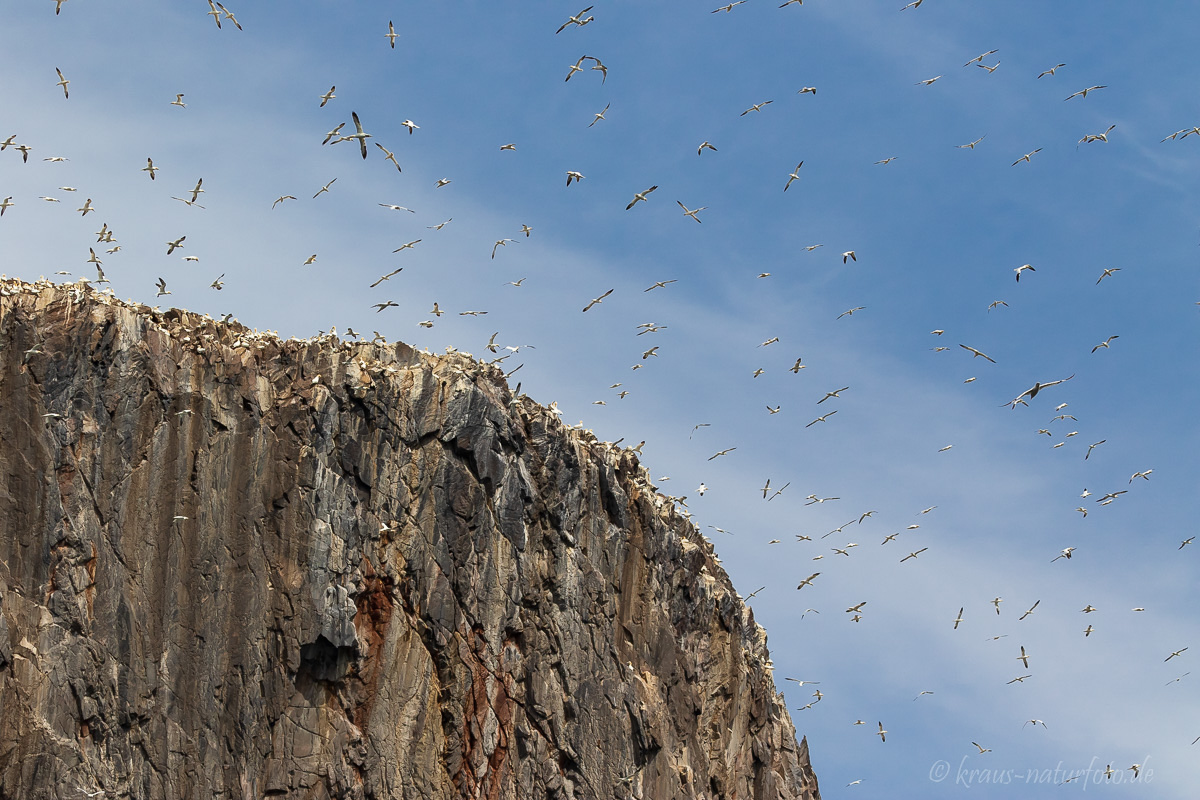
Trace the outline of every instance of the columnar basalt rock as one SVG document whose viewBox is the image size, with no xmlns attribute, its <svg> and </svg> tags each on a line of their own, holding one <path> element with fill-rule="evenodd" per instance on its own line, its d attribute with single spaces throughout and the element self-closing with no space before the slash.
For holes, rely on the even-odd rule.
<svg viewBox="0 0 1200 800">
<path fill-rule="evenodd" d="M 77 800 L 83 792 L 130 798 L 640 798 L 819 799 L 816 779 L 772 679 L 764 635 L 692 523 L 654 488 L 635 454 L 560 423 L 552 411 L 511 392 L 499 371 L 464 354 L 429 355 L 400 344 L 355 343 L 328 336 L 292 341 L 180 310 L 158 311 L 85 286 L 0 280 L 0 798 Z"/>
</svg>

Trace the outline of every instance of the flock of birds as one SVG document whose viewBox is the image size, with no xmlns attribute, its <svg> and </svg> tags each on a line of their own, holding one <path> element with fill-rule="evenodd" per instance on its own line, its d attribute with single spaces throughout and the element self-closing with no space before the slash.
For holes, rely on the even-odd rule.
<svg viewBox="0 0 1200 800">
<path fill-rule="evenodd" d="M 363 122 L 357 111 L 351 110 L 348 119 L 342 119 L 330 130 L 314 137 L 314 146 L 347 146 L 357 149 L 360 158 L 365 160 L 374 155 L 402 174 L 403 168 L 395 153 L 379 139 L 371 126 Z M 96 233 L 97 239 L 87 247 L 87 257 L 79 259 L 96 271 L 96 278 L 78 278 L 77 283 L 99 286 L 108 283 L 104 268 L 105 260 L 116 257 L 122 248 L 114 232 L 105 221 Z M 1079 498 L 1088 502 L 1075 508 L 1084 517 L 1096 509 L 1113 504 L 1151 479 L 1154 469 L 1141 468 L 1132 471 L 1125 488 L 1118 487 L 1095 496 L 1085 488 Z M 1067 447 L 1080 432 L 1071 428 L 1076 419 L 1069 411 L 1068 402 L 1057 404 L 1047 427 L 1038 429 L 1037 434 L 1057 439 L 1053 449 Z M 803 427 L 808 428 L 833 420 L 839 409 L 830 407 L 853 390 L 851 385 L 826 390 L 813 406 L 822 406 Z M 1000 406 L 1015 409 L 1019 406 L 1028 406 L 1044 392 L 1073 380 L 1074 374 L 1035 383 Z M 606 83 L 610 68 L 594 55 L 583 55 L 569 66 L 564 80 L 568 82 L 585 72 L 598 72 L 601 84 Z M 1021 670 L 1007 684 L 1019 684 L 1032 677 L 1030 664 L 1037 662 L 1037 654 L 1021 644 L 1008 656 L 1008 663 L 1020 662 Z M 22 141 L 15 133 L 0 139 L 0 149 L 28 164 L 37 147 Z M 225 30 L 225 26 L 243 29 L 233 12 L 220 3 L 207 0 L 209 17 L 217 29 Z M 938 352 L 961 351 L 970 354 L 970 364 L 979 359 L 995 365 L 996 359 L 972 344 L 957 342 L 947 337 L 947 344 L 930 348 Z M 640 191 L 635 191 L 625 207 L 626 212 L 638 213 L 638 207 L 664 201 L 658 183 Z M 595 23 L 594 6 L 589 6 L 570 16 L 552 33 L 557 36 Z M 495 357 L 490 363 L 500 365 L 506 359 L 533 345 L 502 345 L 497 341 L 498 331 L 493 333 L 484 348 Z M 199 201 L 205 192 L 203 178 L 198 178 L 192 187 L 170 197 L 190 208 L 204 210 Z M 991 75 L 999 67 L 998 50 L 992 49 L 966 61 L 961 67 L 982 69 Z M 490 247 L 490 258 L 494 260 L 502 249 L 531 236 L 534 227 L 523 225 L 510 236 L 494 240 Z M 1023 287 L 1038 280 L 1038 270 L 1033 264 L 1025 263 L 1012 268 L 1016 283 Z M 864 526 L 877 512 L 869 509 L 821 536 L 820 540 L 843 533 L 849 526 Z M 179 235 L 162 242 L 163 251 L 168 257 L 188 249 L 188 234 L 179 230 Z M 811 557 L 813 561 L 839 557 L 850 558 L 858 542 L 848 542 Z M 32 199 L 7 196 L 0 200 L 0 215 L 8 223 L 20 212 L 10 210 Z M 791 171 L 780 175 L 780 191 L 787 192 L 797 183 L 803 184 L 801 159 Z M 313 91 L 312 101 L 320 108 L 335 107 L 337 85 L 330 85 L 327 91 Z M 47 90 L 61 90 L 64 100 L 71 101 L 70 79 L 56 66 L 57 83 L 47 79 Z M 1080 102 L 1109 87 L 1097 83 L 1067 94 L 1063 102 Z M 1106 144 L 1117 125 L 1111 124 L 1103 131 L 1087 134 L 1078 140 L 1080 145 Z M 395 49 L 399 35 L 392 20 L 379 30 L 381 45 Z M 677 198 L 674 202 L 684 216 L 702 225 L 701 212 L 707 211 L 707 206 L 690 207 Z M 616 289 L 609 288 L 582 304 L 582 313 L 586 313 L 612 298 Z M 897 555 L 896 562 L 901 565 L 918 559 L 931 548 L 914 546 Z M 909 538 L 921 525 L 913 522 L 903 530 L 885 536 L 879 546 L 887 546 L 902 537 Z M 1115 348 L 1120 335 L 1114 334 L 1092 346 L 1091 354 L 1102 359 L 1102 352 Z M 1057 73 L 1067 64 L 1058 63 L 1032 76 L 1031 80 L 1063 80 Z M 376 291 L 402 272 L 404 267 L 400 266 L 383 273 L 368 286 Z M 790 482 L 774 489 L 768 480 L 761 488 L 763 500 L 775 500 L 790 486 Z M 423 328 L 434 327 L 437 319 L 447 312 L 434 302 L 427 318 L 416 323 Z M 143 181 L 158 181 L 159 168 L 151 154 L 146 157 Z M 740 116 L 766 113 L 775 100 L 768 99 L 748 105 Z M 1186 139 L 1192 135 L 1200 135 L 1200 126 L 1178 130 L 1162 138 L 1161 142 Z M 702 158 L 717 157 L 718 147 L 705 139 L 696 146 L 696 155 Z M 74 210 L 83 217 L 102 213 L 88 196 Z M 635 370 L 643 368 L 650 359 L 658 357 L 660 346 L 650 346 L 642 352 L 640 361 L 631 366 Z M 1023 154 L 1010 163 L 1013 168 L 1028 165 L 1044 149 L 1039 147 Z M 294 194 L 280 193 L 263 211 L 270 211 L 285 203 L 300 202 Z M 858 622 L 864 619 L 866 600 L 845 609 L 851 621 Z M 636 336 L 654 335 L 668 326 L 651 322 L 639 325 Z M 1119 280 L 1120 267 L 1105 267 L 1094 282 L 1098 286 L 1107 279 Z M 1070 561 L 1079 548 L 1073 545 L 1060 549 L 1049 562 Z M 400 306 L 394 299 L 381 299 L 371 306 L 377 315 Z M 587 178 L 578 170 L 566 170 L 565 187 L 577 186 Z M 178 107 L 181 114 L 187 107 L 185 92 L 175 94 L 173 100 L 163 97 L 163 103 Z M 416 214 L 413 209 L 394 203 L 378 202 L 379 207 L 402 214 Z M 816 570 L 800 581 L 797 592 L 813 586 L 823 573 Z M 967 608 L 964 604 L 946 624 L 957 630 L 964 621 Z M 420 237 L 403 244 L 392 252 L 397 255 L 416 249 L 426 237 Z M 803 505 L 815 505 L 839 501 L 839 497 L 820 497 L 810 493 Z M 160 276 L 155 283 L 155 296 L 161 298 L 171 294 L 166 280 Z M 316 200 L 333 190 L 337 177 L 317 188 L 310 200 Z M 587 128 L 606 121 L 611 102 L 595 113 Z M 642 291 L 666 290 L 679 281 L 673 279 L 654 282 Z M 739 0 L 715 9 L 711 13 L 732 13 L 749 0 Z M 1081 457 L 1085 461 L 1107 441 L 1103 438 L 1089 444 Z M 415 121 L 407 118 L 401 125 L 411 137 L 423 129 Z M 840 252 L 843 264 L 857 263 L 859 254 L 852 249 Z M 1170 650 L 1163 661 L 1185 658 L 1188 646 Z M 973 151 L 982 146 L 986 136 L 956 146 L 961 149 Z M 439 223 L 426 226 L 434 237 L 454 220 L 449 218 Z M 915 82 L 918 87 L 930 87 L 946 76 L 941 74 Z M 209 284 L 212 290 L 219 291 L 225 287 L 225 274 L 221 273 Z M 686 496 L 667 498 L 679 506 L 683 514 L 689 514 Z M 865 310 L 866 306 L 855 306 L 839 314 L 836 319 L 840 320 Z M 618 382 L 609 386 L 620 400 L 630 393 Z M 825 696 L 819 689 L 812 694 L 815 699 L 799 710 L 812 709 Z M 468 309 L 456 312 L 461 316 L 481 317 L 489 311 Z M 318 254 L 314 253 L 295 266 L 308 267 L 318 264 Z M 716 451 L 707 461 L 712 461 L 736 451 L 736 446 Z M 500 153 L 517 151 L 517 142 L 498 143 Z M 797 357 L 789 370 L 795 374 L 806 368 L 802 357 Z M 875 733 L 883 743 L 888 732 L 881 721 L 877 721 Z M 803 85 L 796 94 L 816 96 L 818 87 Z M 1040 599 L 1021 614 L 1018 623 L 1031 616 L 1040 604 Z M 996 597 L 987 601 L 1000 616 L 1003 597 Z M 48 203 L 62 203 L 61 198 L 45 194 L 36 199 Z M 925 0 L 916 0 L 899 10 L 906 11 L 919 9 Z M 66 162 L 66 156 L 48 155 L 41 159 L 46 162 Z M 765 348 L 778 344 L 780 337 L 771 337 L 757 346 Z M 994 300 L 988 308 L 988 312 L 1009 305 L 1003 300 Z M 434 189 L 440 189 L 453 182 L 444 176 L 435 182 Z M 1089 638 L 1096 629 L 1089 623 L 1078 634 Z M 897 157 L 892 156 L 873 162 L 881 167 L 891 164 Z M 929 332 L 940 343 L 947 331 L 936 329 Z M 765 410 L 772 415 L 780 412 L 781 404 L 767 405 Z M 361 334 L 347 327 L 344 336 L 357 340 Z M 702 482 L 694 492 L 702 497 L 710 488 Z M 57 191 L 74 194 L 79 190 L 69 186 L 59 186 Z M 798 542 L 813 542 L 812 535 L 796 534 Z M 1194 535 L 1179 543 L 1180 551 L 1194 542 Z M 68 0 L 53 0 L 57 15 Z M 803 0 L 787 0 L 779 8 L 803 4 Z M 1081 612 L 1089 617 L 1098 610 L 1089 604 Z M 981 755 L 992 751 L 975 742 L 971 742 Z M 198 262 L 198 256 L 180 254 L 183 261 Z M 820 682 L 786 678 L 802 686 Z M 1115 772 L 1111 764 L 1106 767 L 1105 777 L 1110 780 Z M 506 285 L 519 288 L 526 279 L 521 278 Z M 1041 720 L 1031 719 L 1025 724 L 1046 727 Z M 1127 769 L 1136 775 L 1142 767 L 1134 763 Z M 382 342 L 385 338 L 375 330 L 373 342 Z M 825 245 L 813 244 L 803 249 L 810 252 Z M 693 428 L 693 434 L 709 425 L 702 423 Z M 919 516 L 935 511 L 935 505 L 920 512 Z M 948 452 L 954 445 L 946 445 L 937 452 Z M 853 725 L 870 725 L 858 718 Z M 764 371 L 759 368 L 752 376 L 758 378 Z M 595 405 L 606 405 L 606 400 L 596 400 Z M 556 405 L 552 403 L 551 412 L 559 414 Z M 708 526 L 720 533 L 728 532 L 714 526 Z M 933 691 L 922 691 L 914 700 Z M 767 278 L 771 274 L 764 272 L 758 278 Z M 810 607 L 805 613 L 820 613 Z M 977 378 L 969 377 L 964 382 L 973 382 Z M 70 273 L 63 271 L 59 275 L 65 277 Z M 515 373 L 519 366 L 504 376 Z M 1200 742 L 1199 736 L 1191 744 Z"/>
</svg>

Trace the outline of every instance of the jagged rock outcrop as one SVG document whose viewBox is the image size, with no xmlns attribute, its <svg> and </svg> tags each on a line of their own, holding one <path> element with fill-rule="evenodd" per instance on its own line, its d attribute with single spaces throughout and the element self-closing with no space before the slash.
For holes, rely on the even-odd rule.
<svg viewBox="0 0 1200 800">
<path fill-rule="evenodd" d="M 511 392 L 499 371 L 460 353 L 436 357 L 399 344 L 343 343 L 333 336 L 291 341 L 180 310 L 158 311 L 87 288 L 0 280 L 0 798 L 77 800 L 82 792 L 129 798 L 641 798 L 818 799 L 817 780 L 772 680 L 764 635 L 693 525 L 650 485 L 636 454 L 561 424 L 551 411 Z"/>
</svg>

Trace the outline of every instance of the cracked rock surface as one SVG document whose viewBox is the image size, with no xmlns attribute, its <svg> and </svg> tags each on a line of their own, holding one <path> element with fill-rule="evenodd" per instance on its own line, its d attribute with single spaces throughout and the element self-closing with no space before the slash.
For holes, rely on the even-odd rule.
<svg viewBox="0 0 1200 800">
<path fill-rule="evenodd" d="M 691 522 L 652 486 L 635 453 L 560 423 L 553 411 L 511 392 L 498 369 L 457 353 L 436 357 L 399 344 L 353 343 L 328 336 L 292 341 L 181 310 L 159 311 L 87 287 L 0 280 L 0 800 L 78 800 L 84 792 L 106 798 L 388 798 L 820 800 L 815 776 L 771 676 L 766 637 Z"/>
</svg>

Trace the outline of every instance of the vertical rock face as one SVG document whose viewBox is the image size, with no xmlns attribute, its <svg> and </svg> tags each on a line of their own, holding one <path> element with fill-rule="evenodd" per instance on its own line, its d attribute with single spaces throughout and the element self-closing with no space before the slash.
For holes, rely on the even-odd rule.
<svg viewBox="0 0 1200 800">
<path fill-rule="evenodd" d="M 815 777 L 771 677 L 764 636 L 694 526 L 650 486 L 636 455 L 562 425 L 551 411 L 510 392 L 499 371 L 461 354 L 436 357 L 399 345 L 344 343 L 333 337 L 287 341 L 183 311 L 156 312 L 85 288 L 1 281 L 0 293 L 0 798 L 79 798 L 83 791 L 128 798 L 757 798 L 819 798 Z"/>
</svg>

